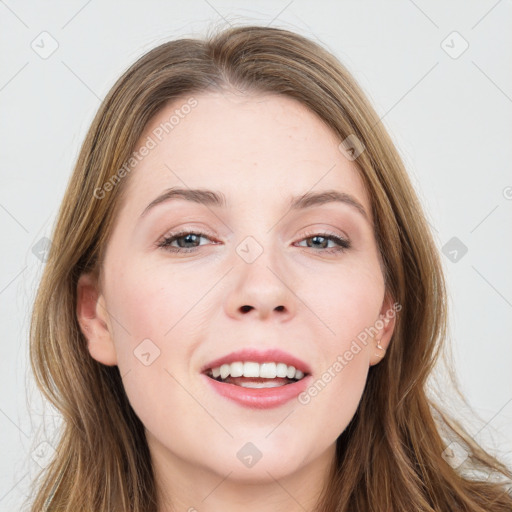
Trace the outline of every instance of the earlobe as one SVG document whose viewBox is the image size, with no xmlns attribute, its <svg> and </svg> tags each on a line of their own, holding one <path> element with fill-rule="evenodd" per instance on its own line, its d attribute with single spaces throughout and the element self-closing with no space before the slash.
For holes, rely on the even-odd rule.
<svg viewBox="0 0 512 512">
<path fill-rule="evenodd" d="M 373 347 L 374 352 L 370 360 L 370 366 L 376 364 L 382 360 L 390 343 L 395 326 L 395 320 L 398 309 L 397 305 L 389 294 L 386 294 L 379 316 L 374 326 L 379 330 L 375 337 L 375 347 Z"/>
<path fill-rule="evenodd" d="M 77 302 L 76 309 L 77 319 L 81 330 L 84 336 L 87 340 L 88 349 L 92 357 L 99 362 L 109 366 L 113 366 L 117 364 L 117 359 L 113 337 L 113 333 L 109 327 L 108 314 L 104 296 L 100 293 L 97 281 L 91 274 L 82 274 L 79 279 L 77 285 Z"/>
</svg>

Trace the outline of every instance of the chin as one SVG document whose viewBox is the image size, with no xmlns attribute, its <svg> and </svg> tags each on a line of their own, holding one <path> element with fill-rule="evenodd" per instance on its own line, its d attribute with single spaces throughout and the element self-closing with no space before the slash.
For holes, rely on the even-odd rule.
<svg viewBox="0 0 512 512">
<path fill-rule="evenodd" d="M 226 451 L 214 458 L 212 462 L 215 472 L 225 476 L 229 473 L 229 480 L 243 483 L 257 483 L 270 482 L 287 476 L 298 470 L 303 466 L 306 455 L 298 452 L 294 449 L 294 443 L 288 444 L 271 442 L 267 439 L 253 442 L 245 440 L 237 441 L 230 440 L 227 444 Z"/>
</svg>

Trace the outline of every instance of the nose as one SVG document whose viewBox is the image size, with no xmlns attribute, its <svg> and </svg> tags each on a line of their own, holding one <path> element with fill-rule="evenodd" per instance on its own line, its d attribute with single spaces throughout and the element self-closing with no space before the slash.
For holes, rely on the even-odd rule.
<svg viewBox="0 0 512 512">
<path fill-rule="evenodd" d="M 273 260 L 262 254 L 256 261 L 249 263 L 241 261 L 231 273 L 233 281 L 231 281 L 230 291 L 225 302 L 226 312 L 230 317 L 240 319 L 246 317 L 251 317 L 263 320 L 274 318 L 281 321 L 286 321 L 295 315 L 296 307 L 296 296 L 292 288 L 292 276 Z"/>
</svg>

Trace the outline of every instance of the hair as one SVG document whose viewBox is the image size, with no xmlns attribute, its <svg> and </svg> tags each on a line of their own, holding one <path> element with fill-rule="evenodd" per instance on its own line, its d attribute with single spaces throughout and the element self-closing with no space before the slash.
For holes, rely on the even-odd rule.
<svg viewBox="0 0 512 512">
<path fill-rule="evenodd" d="M 466 463 L 486 474 L 495 473 L 512 480 L 511 470 L 475 442 L 463 427 L 428 394 L 428 378 L 436 364 L 447 336 L 447 295 L 439 253 L 419 201 L 398 152 L 365 94 L 346 68 L 327 49 L 289 30 L 257 26 L 234 26 L 199 39 L 187 38 L 165 42 L 145 53 L 121 75 L 102 102 L 83 143 L 59 211 L 52 238 L 52 243 L 36 296 L 30 326 L 30 361 L 37 387 L 62 416 L 62 426 L 54 458 L 33 483 L 32 511 L 156 512 L 158 504 L 157 487 L 143 425 L 129 403 L 118 367 L 102 365 L 91 357 L 76 317 L 77 281 L 82 272 L 100 275 L 104 252 L 129 176 L 119 179 L 100 200 L 98 192 L 129 159 L 149 120 L 171 101 L 185 100 L 195 94 L 236 90 L 247 93 L 284 95 L 301 103 L 322 119 L 343 142 L 351 134 L 364 144 L 364 150 L 354 161 L 371 198 L 375 237 L 381 254 L 386 290 L 401 307 L 386 357 L 369 369 L 365 390 L 355 415 L 336 441 L 336 456 L 318 502 L 319 512 L 433 512 L 438 511 L 511 512 L 512 499 L 504 482 L 472 478 L 453 468 L 442 455 L 447 445 L 441 434 L 459 445 L 469 454 Z"/>
</svg>

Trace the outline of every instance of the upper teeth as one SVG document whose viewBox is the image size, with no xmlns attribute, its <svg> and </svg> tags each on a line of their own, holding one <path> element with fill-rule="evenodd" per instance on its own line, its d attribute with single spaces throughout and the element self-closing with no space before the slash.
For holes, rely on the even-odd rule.
<svg viewBox="0 0 512 512">
<path fill-rule="evenodd" d="M 293 366 L 288 366 L 284 363 L 267 362 L 260 364 L 256 362 L 234 362 L 230 364 L 224 364 L 211 370 L 214 378 L 220 377 L 225 380 L 228 376 L 235 377 L 246 377 L 267 378 L 272 379 L 277 377 L 282 378 L 295 379 L 299 380 L 304 377 L 304 373 Z"/>
</svg>

